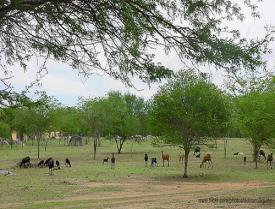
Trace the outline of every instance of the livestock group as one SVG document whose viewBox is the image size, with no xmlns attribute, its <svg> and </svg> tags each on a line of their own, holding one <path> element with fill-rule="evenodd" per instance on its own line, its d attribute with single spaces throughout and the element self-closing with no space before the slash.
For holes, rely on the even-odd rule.
<svg viewBox="0 0 275 209">
<path fill-rule="evenodd" d="M 55 160 L 51 157 L 50 157 L 45 160 L 40 160 L 37 164 L 33 164 L 31 163 L 31 159 L 29 156 L 25 156 L 27 157 L 22 158 L 18 165 L 21 168 L 31 168 L 35 167 L 42 168 L 48 167 L 49 171 L 49 175 L 54 175 L 54 170 L 60 170 L 61 168 L 61 164 L 59 160 Z M 258 159 L 266 161 L 267 167 L 272 169 L 275 162 L 273 162 L 273 153 L 271 153 L 266 156 L 264 150 L 260 150 L 259 152 Z M 201 168 L 213 168 L 213 165 L 212 158 L 211 154 L 207 153 L 203 157 L 201 162 L 199 166 Z M 155 167 L 158 166 L 158 162 L 157 157 L 154 156 L 150 158 L 148 153 L 144 153 L 144 166 L 147 167 L 149 159 L 151 160 L 151 167 Z M 103 166 L 106 162 L 107 166 L 110 158 L 111 163 L 111 169 L 114 169 L 116 165 L 116 158 L 114 152 L 113 154 L 112 152 L 111 157 L 108 156 L 102 160 L 102 162 Z M 168 168 L 170 165 L 170 156 L 167 152 L 161 151 L 162 166 L 164 167 L 165 165 L 165 160 L 167 163 Z M 196 158 L 200 158 L 201 150 L 199 146 L 194 147 L 194 154 L 193 154 Z M 242 152 L 235 152 L 234 151 L 233 156 L 244 156 L 244 163 L 246 163 L 246 155 Z M 64 161 L 64 166 L 66 167 L 70 167 L 72 166 L 70 161 L 68 157 Z M 185 158 L 185 156 L 181 151 L 179 154 L 179 162 L 183 162 Z"/>
<path fill-rule="evenodd" d="M 44 168 L 48 167 L 49 171 L 49 175 L 54 175 L 54 170 L 59 170 L 61 169 L 61 165 L 59 161 L 58 160 L 54 161 L 55 160 L 51 157 L 45 160 L 41 160 L 36 164 L 34 163 L 33 165 L 31 162 L 31 158 L 28 156 L 27 156 L 23 158 L 18 164 L 20 168 L 33 168 L 37 167 L 40 168 Z M 71 167 L 71 163 L 69 159 L 67 157 L 64 162 L 64 164 L 67 168 L 67 166 Z"/>
</svg>

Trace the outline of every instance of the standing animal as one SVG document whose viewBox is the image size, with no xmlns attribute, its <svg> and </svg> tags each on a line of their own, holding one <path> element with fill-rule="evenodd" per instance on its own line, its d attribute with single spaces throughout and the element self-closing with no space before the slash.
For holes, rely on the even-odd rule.
<svg viewBox="0 0 275 209">
<path fill-rule="evenodd" d="M 57 159 L 56 161 L 56 165 L 57 169 L 60 169 L 60 163 Z"/>
<path fill-rule="evenodd" d="M 20 169 L 23 165 L 23 169 L 24 168 L 30 167 L 31 163 L 30 162 L 30 157 L 28 156 L 24 158 L 23 158 L 20 163 L 19 165 Z"/>
<path fill-rule="evenodd" d="M 103 158 L 103 163 L 101 164 L 104 164 L 106 162 L 108 164 L 109 157 L 108 157 L 104 159 Z"/>
<path fill-rule="evenodd" d="M 185 155 L 184 154 L 180 152 L 179 155 L 179 162 L 183 162 L 183 161 L 185 157 Z"/>
<path fill-rule="evenodd" d="M 157 166 L 158 162 L 157 164 L 157 158 L 151 158 L 151 166 L 153 167 Z"/>
<path fill-rule="evenodd" d="M 44 160 L 43 160 L 39 161 L 39 162 L 37 166 L 41 168 L 45 167 L 44 166 Z"/>
<path fill-rule="evenodd" d="M 169 166 L 169 154 L 164 154 L 164 151 L 161 151 L 162 153 L 163 166 L 164 168 L 164 161 L 167 161 L 168 163 L 168 168 Z"/>
<path fill-rule="evenodd" d="M 259 158 L 260 160 L 262 155 L 264 158 L 264 160 L 266 160 L 266 156 L 264 150 L 260 150 L 259 153 Z"/>
<path fill-rule="evenodd" d="M 111 169 L 114 169 L 115 167 L 115 162 L 116 160 L 114 156 L 114 153 L 112 153 L 111 162 Z"/>
<path fill-rule="evenodd" d="M 204 164 L 206 168 L 206 162 L 208 164 L 208 168 L 210 164 L 211 165 L 213 169 L 212 159 L 211 161 L 211 155 L 210 154 L 206 154 L 203 158 L 201 165 L 200 163 L 200 167 L 201 169 Z"/>
<path fill-rule="evenodd" d="M 66 168 L 67 166 L 71 167 L 71 164 L 69 159 L 67 157 L 65 160 L 65 164 Z"/>
<path fill-rule="evenodd" d="M 269 154 L 268 153 L 267 160 L 267 167 L 268 169 L 268 165 L 269 163 L 272 170 L 273 155 L 273 153 Z"/>
<path fill-rule="evenodd" d="M 49 175 L 54 175 L 54 161 L 55 160 L 51 159 L 48 161 Z"/>
<path fill-rule="evenodd" d="M 50 160 L 52 160 L 51 156 L 50 158 L 49 158 L 44 162 L 44 166 L 47 167 Z"/>
<path fill-rule="evenodd" d="M 147 167 L 148 161 L 148 157 L 147 153 L 145 153 L 144 158 L 145 167 Z"/>
<path fill-rule="evenodd" d="M 194 150 L 193 156 L 197 157 L 195 158 L 200 158 L 200 152 L 201 148 L 198 146 L 196 146 Z"/>
</svg>

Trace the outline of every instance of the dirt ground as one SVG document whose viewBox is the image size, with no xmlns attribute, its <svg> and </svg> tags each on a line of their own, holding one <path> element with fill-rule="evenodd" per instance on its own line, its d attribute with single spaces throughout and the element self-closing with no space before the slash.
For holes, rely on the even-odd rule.
<svg viewBox="0 0 275 209">
<path fill-rule="evenodd" d="M 31 204 L 38 205 L 48 203 L 62 203 L 66 206 L 58 206 L 53 208 L 101 208 L 132 209 L 156 209 L 205 208 L 211 209 L 218 208 L 229 208 L 246 209 L 255 208 L 259 209 L 264 208 L 275 208 L 275 198 L 261 199 L 261 196 L 254 195 L 250 196 L 245 195 L 245 192 L 251 190 L 271 187 L 275 187 L 269 183 L 263 182 L 225 183 L 197 183 L 175 182 L 165 182 L 165 184 L 157 181 L 134 178 L 131 178 L 124 182 L 116 182 L 104 183 L 94 182 L 84 183 L 80 185 L 80 189 L 73 191 L 73 195 L 64 197 L 60 199 L 40 201 L 35 201 Z M 121 188 L 120 191 L 104 191 L 89 193 L 89 189 L 108 188 Z M 0 204 L 0 208 L 20 208 L 24 206 L 20 204 Z M 63 182 L 67 184 L 78 184 L 72 181 Z M 270 201 L 265 203 L 260 201 Z"/>
</svg>

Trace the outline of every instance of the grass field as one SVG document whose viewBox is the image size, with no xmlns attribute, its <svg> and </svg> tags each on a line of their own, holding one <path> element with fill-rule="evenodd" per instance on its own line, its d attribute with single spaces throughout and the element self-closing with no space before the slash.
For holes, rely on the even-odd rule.
<svg viewBox="0 0 275 209">
<path fill-rule="evenodd" d="M 218 141 L 218 149 L 210 150 L 206 147 L 202 147 L 202 155 L 211 152 L 214 164 L 213 169 L 199 169 L 201 159 L 197 159 L 191 155 L 189 165 L 189 178 L 183 179 L 183 166 L 178 160 L 179 148 L 168 146 L 161 147 L 153 146 L 150 141 L 134 145 L 131 153 L 131 143 L 125 143 L 122 155 L 116 155 L 117 164 L 115 169 L 111 169 L 109 165 L 102 165 L 102 159 L 116 151 L 115 144 L 108 141 L 102 141 L 102 146 L 98 148 L 97 160 L 92 160 L 92 144 L 81 147 L 72 147 L 64 146 L 56 141 L 50 141 L 46 152 L 41 148 L 41 159 L 52 157 L 61 161 L 61 170 L 56 170 L 54 176 L 48 176 L 48 168 L 36 168 L 20 169 L 15 167 L 16 163 L 24 156 L 31 156 L 32 163 L 37 162 L 37 147 L 29 144 L 23 147 L 14 147 L 11 151 L 10 147 L 0 147 L 0 168 L 9 170 L 16 173 L 16 176 L 0 176 L 0 208 L 120 208 L 241 208 L 275 208 L 275 169 L 266 169 L 266 165 L 263 161 L 256 170 L 251 157 L 251 145 L 242 139 L 231 139 L 228 143 L 228 159 L 223 159 L 223 140 Z M 145 151 L 151 157 L 158 157 L 159 167 L 144 167 L 143 158 Z M 170 167 L 162 167 L 161 158 L 161 149 L 169 153 L 171 157 Z M 248 158 L 247 164 L 243 165 L 242 157 L 232 157 L 235 151 L 244 151 Z M 71 159 L 72 168 L 64 167 L 64 160 L 67 156 Z M 265 149 L 267 153 L 271 150 Z"/>
</svg>

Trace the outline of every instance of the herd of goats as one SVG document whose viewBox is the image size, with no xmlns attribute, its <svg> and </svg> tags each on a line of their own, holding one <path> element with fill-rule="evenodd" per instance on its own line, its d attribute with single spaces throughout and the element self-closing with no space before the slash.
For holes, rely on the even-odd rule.
<svg viewBox="0 0 275 209">
<path fill-rule="evenodd" d="M 48 167 L 49 169 L 49 175 L 54 175 L 54 170 L 56 169 L 60 169 L 60 162 L 58 160 L 54 161 L 55 160 L 51 157 L 44 161 L 45 160 L 38 161 L 40 162 L 36 165 L 34 166 L 41 168 Z M 31 159 L 28 155 L 27 157 L 24 157 L 18 164 L 19 167 L 21 168 L 25 168 L 34 167 L 33 163 L 32 165 L 31 163 Z M 71 163 L 69 159 L 67 157 L 65 160 L 65 164 L 66 168 L 67 166 L 71 167 Z"/>
<path fill-rule="evenodd" d="M 60 169 L 60 163 L 57 159 L 55 162 L 53 158 L 49 158 L 46 160 L 41 160 L 36 166 L 41 168 L 48 167 L 49 169 L 49 175 L 54 175 L 54 170 L 56 169 Z M 263 157 L 264 159 L 267 163 L 267 169 L 269 166 L 272 170 L 273 157 L 273 154 L 271 153 L 266 156 L 264 150 L 260 150 L 259 154 L 259 158 Z M 206 165 L 209 169 L 210 165 L 213 169 L 213 164 L 211 159 L 211 155 L 209 153 L 205 155 L 204 156 L 200 165 L 200 168 L 205 167 L 206 169 Z M 31 159 L 28 155 L 27 157 L 23 158 L 18 164 L 20 168 L 24 167 L 23 168 L 33 167 L 35 166 L 30 163 Z M 169 161 L 170 157 L 168 153 L 164 153 L 162 150 L 162 159 L 163 165 L 164 167 L 164 162 L 167 161 L 167 165 L 169 166 Z M 200 158 L 200 147 L 196 146 L 194 150 L 194 154 L 193 154 L 196 158 Z M 112 154 L 111 161 L 111 168 L 114 169 L 116 160 L 116 159 L 113 152 Z M 153 167 L 158 166 L 157 158 L 153 157 L 152 159 L 151 157 L 151 166 Z M 145 167 L 147 167 L 149 159 L 148 155 L 149 154 L 145 153 L 144 158 Z M 67 157 L 65 160 L 65 164 L 66 168 L 67 166 L 71 167 L 71 163 L 69 159 Z M 184 154 L 180 153 L 179 156 L 179 161 L 183 161 L 185 157 Z M 108 163 L 109 159 L 109 157 L 105 158 L 104 157 L 102 164 Z M 235 155 L 245 155 L 241 152 L 237 152 L 233 154 Z M 246 163 L 246 157 L 244 156 L 244 163 Z"/>
</svg>

